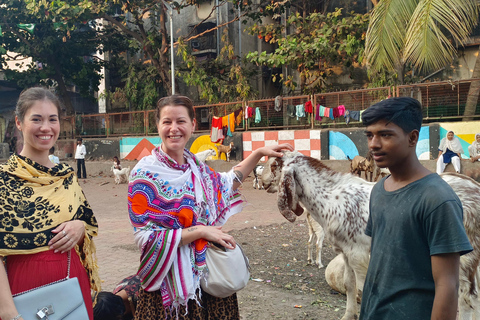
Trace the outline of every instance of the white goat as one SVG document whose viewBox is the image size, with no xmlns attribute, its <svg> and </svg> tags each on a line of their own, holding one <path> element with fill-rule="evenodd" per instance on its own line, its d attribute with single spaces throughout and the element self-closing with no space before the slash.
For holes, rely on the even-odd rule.
<svg viewBox="0 0 480 320">
<path fill-rule="evenodd" d="M 306 220 L 308 228 L 309 234 L 308 247 L 307 251 L 308 255 L 307 262 L 310 264 L 316 264 L 320 268 L 324 267 L 323 266 L 321 259 L 322 248 L 325 235 L 324 231 L 322 227 L 316 220 L 312 218 L 311 214 L 307 210 L 306 215 Z M 314 261 L 313 257 L 315 250 L 317 254 Z"/>
<path fill-rule="evenodd" d="M 212 156 L 216 156 L 216 151 L 213 149 L 209 149 L 202 151 L 195 154 L 195 155 L 200 161 L 204 162 L 206 161 L 208 157 Z"/>
<path fill-rule="evenodd" d="M 270 158 L 265 165 L 262 176 L 262 180 L 267 192 L 278 192 L 277 202 L 279 210 L 287 220 L 293 222 L 303 211 L 302 205 L 323 228 L 336 253 L 342 254 L 345 261 L 345 276 L 344 280 L 347 293 L 347 302 L 346 311 L 342 320 L 357 319 L 357 283 L 358 290 L 362 291 L 368 265 L 371 239 L 364 232 L 367 222 L 369 210 L 369 199 L 374 183 L 368 182 L 349 173 L 344 174 L 331 170 L 316 159 L 305 156 L 297 152 L 286 152 L 282 158 Z M 477 292 L 476 274 L 480 259 L 480 193 L 480 184 L 468 177 L 457 174 L 443 174 L 442 178 L 450 185 L 457 194 L 463 204 L 464 224 L 467 234 L 474 251 L 461 257 L 459 299 L 460 320 L 472 319 L 474 312 L 476 319 L 480 319 L 480 309 Z"/>
<path fill-rule="evenodd" d="M 262 174 L 264 167 L 264 165 L 263 164 L 259 164 L 254 168 L 253 172 L 254 176 L 253 183 L 253 188 L 256 189 L 258 188 L 260 191 L 260 189 L 264 189 L 263 184 L 261 184 L 261 180 L 260 178 Z"/>
<path fill-rule="evenodd" d="M 115 183 L 117 184 L 124 183 L 128 183 L 128 177 L 130 169 L 130 167 L 126 167 L 121 169 L 116 169 L 114 164 L 111 169 L 113 171 L 115 179 Z"/>
</svg>

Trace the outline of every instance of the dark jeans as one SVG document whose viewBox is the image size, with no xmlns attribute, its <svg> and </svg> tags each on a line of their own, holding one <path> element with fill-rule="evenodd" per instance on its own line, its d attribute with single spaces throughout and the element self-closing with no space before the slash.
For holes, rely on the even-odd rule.
<svg viewBox="0 0 480 320">
<path fill-rule="evenodd" d="M 86 175 L 85 159 L 76 159 L 77 165 L 77 176 L 79 179 L 82 178 L 86 179 Z M 83 175 L 82 177 L 82 173 L 83 171 Z"/>
</svg>

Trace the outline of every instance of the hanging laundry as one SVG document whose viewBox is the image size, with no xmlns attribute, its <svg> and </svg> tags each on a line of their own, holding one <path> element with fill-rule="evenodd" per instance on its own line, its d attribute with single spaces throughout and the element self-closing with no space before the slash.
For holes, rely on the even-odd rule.
<svg viewBox="0 0 480 320">
<path fill-rule="evenodd" d="M 296 105 L 296 120 L 299 120 L 300 117 L 305 117 L 305 109 L 303 104 L 298 104 L 300 105 Z"/>
<path fill-rule="evenodd" d="M 345 113 L 345 120 L 347 125 L 349 124 L 350 120 L 350 110 L 346 110 Z"/>
<path fill-rule="evenodd" d="M 329 108 L 329 118 L 333 120 L 334 120 L 333 113 L 333 109 L 335 108 Z"/>
<path fill-rule="evenodd" d="M 330 112 L 330 108 L 326 107 L 325 107 L 323 116 L 325 117 L 329 117 Z"/>
<path fill-rule="evenodd" d="M 361 110 L 360 113 L 359 117 L 359 121 L 361 121 L 362 117 L 362 115 L 365 110 Z"/>
<path fill-rule="evenodd" d="M 337 107 L 339 112 L 339 116 L 344 116 L 345 114 L 345 107 L 344 105 L 340 105 Z"/>
<path fill-rule="evenodd" d="M 339 111 L 337 106 L 336 108 L 332 108 L 333 114 L 333 118 L 338 118 L 339 116 Z"/>
<path fill-rule="evenodd" d="M 275 99 L 274 104 L 274 110 L 278 112 L 282 110 L 283 106 L 283 100 L 281 96 L 277 96 Z"/>
<path fill-rule="evenodd" d="M 349 114 L 351 120 L 354 120 L 359 121 L 360 119 L 360 111 L 350 111 Z"/>
<path fill-rule="evenodd" d="M 305 112 L 307 113 L 311 113 L 309 114 L 313 113 L 313 106 L 311 101 L 307 101 L 305 104 Z"/>
<path fill-rule="evenodd" d="M 213 116 L 212 119 L 212 125 L 210 137 L 211 138 L 211 142 L 216 143 L 222 140 L 223 135 L 222 128 L 222 118 Z"/>
<path fill-rule="evenodd" d="M 320 112 L 321 108 L 325 108 L 319 104 L 316 107 L 315 120 L 320 121 L 322 121 L 321 113 Z"/>
<path fill-rule="evenodd" d="M 228 121 L 227 122 L 227 136 L 233 137 L 232 131 L 233 133 L 235 129 L 235 120 L 234 113 L 232 113 L 227 116 Z"/>
<path fill-rule="evenodd" d="M 248 118 L 252 118 L 253 116 L 253 111 L 254 113 L 253 107 L 249 107 L 248 114 Z"/>
<path fill-rule="evenodd" d="M 290 117 L 295 117 L 295 106 L 293 105 L 287 105 L 287 115 Z"/>
<path fill-rule="evenodd" d="M 243 112 L 242 109 L 239 109 L 235 111 L 234 110 L 235 125 L 238 126 L 242 123 Z"/>
<path fill-rule="evenodd" d="M 261 121 L 261 117 L 260 108 L 258 107 L 256 108 L 255 117 L 255 123 L 260 123 Z"/>
<path fill-rule="evenodd" d="M 249 117 L 249 111 L 250 107 L 247 105 L 245 108 L 245 119 L 248 119 Z"/>
</svg>

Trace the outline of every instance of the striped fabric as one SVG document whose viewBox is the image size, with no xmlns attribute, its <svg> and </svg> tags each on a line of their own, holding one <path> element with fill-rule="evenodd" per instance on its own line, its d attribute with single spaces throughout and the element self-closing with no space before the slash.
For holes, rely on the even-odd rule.
<svg viewBox="0 0 480 320">
<path fill-rule="evenodd" d="M 184 155 L 187 160 L 187 164 L 179 165 L 159 148 L 152 150 L 152 155 L 144 157 L 132 171 L 128 191 L 129 216 L 135 232 L 135 240 L 141 251 L 140 265 L 138 273 L 144 289 L 151 292 L 161 290 L 164 306 L 175 308 L 191 299 L 197 299 L 195 294 L 199 286 L 200 279 L 204 276 L 207 241 L 200 239 L 179 248 L 182 229 L 196 225 L 223 225 L 230 216 L 241 211 L 243 199 L 239 193 L 232 190 L 234 176 L 233 171 L 218 174 L 185 149 Z"/>
</svg>

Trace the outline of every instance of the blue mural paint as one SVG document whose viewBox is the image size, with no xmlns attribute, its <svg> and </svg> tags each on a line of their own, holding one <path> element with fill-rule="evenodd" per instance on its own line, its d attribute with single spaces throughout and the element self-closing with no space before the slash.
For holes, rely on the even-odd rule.
<svg viewBox="0 0 480 320">
<path fill-rule="evenodd" d="M 340 132 L 329 131 L 329 158 L 332 160 L 347 160 L 347 156 L 352 159 L 359 154 L 358 150 L 354 142 L 346 135 Z"/>
<path fill-rule="evenodd" d="M 419 136 L 419 140 L 416 147 L 416 153 L 417 157 L 421 160 L 429 160 L 430 158 L 430 147 L 429 132 L 429 128 L 428 126 L 424 126 L 420 128 Z"/>
<path fill-rule="evenodd" d="M 161 138 L 157 136 L 158 137 L 125 137 L 120 139 L 120 153 L 123 157 L 129 154 L 137 145 L 141 140 L 145 139 L 152 143 L 155 146 L 159 146 L 161 143 Z"/>
</svg>

